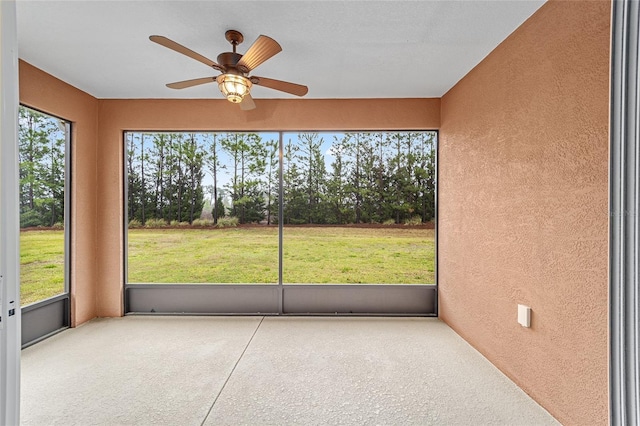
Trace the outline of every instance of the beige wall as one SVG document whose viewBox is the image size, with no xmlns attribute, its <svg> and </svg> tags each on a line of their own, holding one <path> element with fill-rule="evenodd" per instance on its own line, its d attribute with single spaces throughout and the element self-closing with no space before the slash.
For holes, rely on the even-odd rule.
<svg viewBox="0 0 640 426">
<path fill-rule="evenodd" d="M 22 104 L 65 119 L 72 122 L 72 157 L 71 226 L 71 308 L 72 326 L 80 324 L 96 316 L 96 296 L 94 283 L 96 279 L 96 247 L 97 243 L 96 202 L 96 169 L 97 123 L 98 101 L 89 95 L 61 81 L 23 61 L 19 61 L 19 97 Z"/>
<path fill-rule="evenodd" d="M 550 1 L 537 12 L 442 98 L 439 156 L 439 279 L 440 317 L 565 425 L 607 424 L 607 402 L 608 117 L 610 2 L 597 1 Z M 529 330 L 517 324 L 517 303 L 532 307 L 532 326 Z"/>
<path fill-rule="evenodd" d="M 118 316 L 123 314 L 123 201 L 123 131 L 128 130 L 255 130 L 316 130 L 433 129 L 438 127 L 440 122 L 440 99 L 428 99 L 296 100 L 255 100 L 258 109 L 245 113 L 227 100 L 101 100 L 99 109 L 98 186 L 98 259 L 98 303 L 97 310 L 98 316 Z"/>
</svg>

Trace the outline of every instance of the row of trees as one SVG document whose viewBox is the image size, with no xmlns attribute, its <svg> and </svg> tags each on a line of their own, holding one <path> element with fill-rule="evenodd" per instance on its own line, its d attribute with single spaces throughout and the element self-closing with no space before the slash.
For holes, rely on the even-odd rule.
<svg viewBox="0 0 640 426">
<path fill-rule="evenodd" d="M 46 226 L 63 226 L 64 220 L 65 155 L 65 144 L 68 128 L 64 121 L 38 112 L 25 107 L 19 107 L 18 140 L 19 148 L 19 195 L 21 227 Z"/>
<path fill-rule="evenodd" d="M 329 142 L 316 133 L 285 134 L 283 142 L 283 158 L 285 166 L 283 176 L 283 219 L 285 224 L 337 224 L 393 221 L 399 223 L 418 217 L 423 223 L 431 220 L 434 214 L 435 164 L 435 132 L 391 132 L 368 133 L 334 134 Z M 128 218 L 144 224 L 150 219 L 191 223 L 202 216 L 210 214 L 214 222 L 226 215 L 237 217 L 240 223 L 278 223 L 280 158 L 277 139 L 263 134 L 230 132 L 226 133 L 126 133 Z M 21 226 L 53 226 L 64 222 L 65 149 L 68 127 L 64 121 L 21 106 L 19 113 L 20 200 Z M 204 212 L 205 198 L 210 209 Z"/>
<path fill-rule="evenodd" d="M 204 203 L 202 182 L 204 175 L 204 162 L 206 153 L 194 134 L 172 134 L 160 133 L 150 134 L 128 133 L 126 142 L 128 181 L 127 191 L 129 220 L 136 219 L 143 224 L 149 219 L 162 219 L 166 221 L 191 222 L 200 217 Z"/>
<path fill-rule="evenodd" d="M 426 222 L 433 218 L 435 181 L 435 132 L 396 132 L 392 133 L 354 133 L 334 134 L 331 141 L 326 141 L 317 133 L 286 134 L 283 143 L 283 158 L 285 166 L 283 176 L 283 219 L 286 224 L 335 224 L 385 222 L 401 223 L 410 219 Z M 127 133 L 127 156 L 129 220 L 137 220 L 143 224 L 151 218 L 165 221 L 192 222 L 201 216 L 206 196 L 213 222 L 226 215 L 237 217 L 240 223 L 277 223 L 279 196 L 279 157 L 278 140 L 255 133 Z"/>
<path fill-rule="evenodd" d="M 350 133 L 334 136 L 330 146 L 331 161 L 328 168 L 322 150 L 325 142 L 315 134 L 299 134 L 296 141 L 289 139 L 284 143 L 284 159 L 288 166 L 285 170 L 284 217 L 285 223 L 378 223 L 391 221 L 398 223 L 417 217 L 422 223 L 431 220 L 434 214 L 435 188 L 435 132 L 397 132 L 393 133 Z"/>
</svg>

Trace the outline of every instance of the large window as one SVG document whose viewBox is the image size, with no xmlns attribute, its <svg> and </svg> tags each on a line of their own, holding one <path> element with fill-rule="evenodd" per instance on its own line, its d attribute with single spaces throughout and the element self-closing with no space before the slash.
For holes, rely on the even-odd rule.
<svg viewBox="0 0 640 426">
<path fill-rule="evenodd" d="M 278 282 L 278 237 L 277 216 L 278 134 L 268 133 L 126 133 L 128 192 L 128 283 L 253 283 L 274 284 Z"/>
<path fill-rule="evenodd" d="M 70 132 L 70 122 L 24 107 L 19 108 L 19 138 L 20 214 L 21 304 L 25 306 L 67 292 L 66 243 L 65 227 L 68 221 L 68 191 L 66 191 L 68 176 L 68 151 Z"/>
<path fill-rule="evenodd" d="M 353 133 L 285 133 L 283 139 L 284 171 L 284 240 L 283 279 L 284 283 L 413 284 L 435 284 L 435 148 L 436 132 L 358 132 Z"/>
<path fill-rule="evenodd" d="M 270 133 L 191 133 L 127 132 L 125 136 L 126 154 L 128 245 L 127 265 L 128 283 L 146 283 L 375 284 L 435 284 L 435 224 L 436 132 Z"/>
</svg>

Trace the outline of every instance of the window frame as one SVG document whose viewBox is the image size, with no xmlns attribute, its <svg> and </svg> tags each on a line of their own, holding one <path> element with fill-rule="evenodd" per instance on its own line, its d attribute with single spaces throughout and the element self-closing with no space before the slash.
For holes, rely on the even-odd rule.
<svg viewBox="0 0 640 426">
<path fill-rule="evenodd" d="M 22 322 L 21 344 L 23 349 L 34 344 L 70 327 L 71 321 L 70 299 L 71 295 L 71 269 L 72 255 L 71 251 L 72 225 L 72 155 L 74 123 L 70 120 L 20 102 L 19 108 L 26 108 L 47 116 L 61 121 L 65 125 L 64 164 L 65 175 L 64 180 L 64 209 L 63 213 L 64 233 L 63 249 L 64 253 L 64 281 L 63 292 L 41 300 L 21 306 Z"/>
</svg>

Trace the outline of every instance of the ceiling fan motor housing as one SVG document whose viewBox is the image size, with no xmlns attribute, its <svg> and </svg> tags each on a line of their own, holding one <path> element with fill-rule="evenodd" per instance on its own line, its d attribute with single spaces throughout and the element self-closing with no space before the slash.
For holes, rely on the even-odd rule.
<svg viewBox="0 0 640 426">
<path fill-rule="evenodd" d="M 238 53 L 230 52 L 224 52 L 217 56 L 217 62 L 225 68 L 225 72 L 230 74 L 234 74 L 243 75 L 244 73 L 237 69 L 237 65 L 243 55 Z"/>
</svg>

